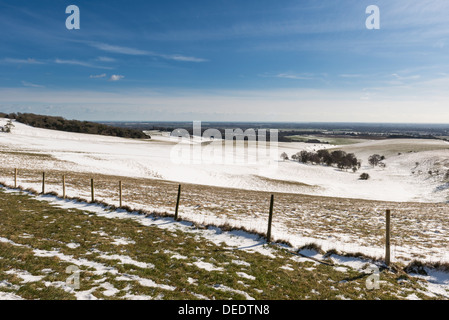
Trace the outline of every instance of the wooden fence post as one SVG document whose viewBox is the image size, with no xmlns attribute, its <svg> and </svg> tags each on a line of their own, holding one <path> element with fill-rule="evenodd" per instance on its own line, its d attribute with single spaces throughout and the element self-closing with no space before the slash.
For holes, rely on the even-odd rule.
<svg viewBox="0 0 449 320">
<path fill-rule="evenodd" d="M 93 203 L 95 201 L 94 190 L 94 180 L 92 177 L 91 182 L 91 202 Z"/>
<path fill-rule="evenodd" d="M 181 185 L 178 186 L 178 191 L 177 200 L 175 212 L 175 218 L 174 218 L 176 222 L 178 219 L 178 210 L 180 201 L 181 189 Z"/>
<path fill-rule="evenodd" d="M 268 224 L 267 237 L 267 241 L 268 243 L 271 242 L 271 229 L 272 223 L 273 211 L 274 199 L 274 195 L 271 195 L 270 206 L 269 217 Z"/>
<path fill-rule="evenodd" d="M 18 170 L 19 169 L 15 168 L 14 181 L 14 188 L 17 188 L 17 180 Z"/>
<path fill-rule="evenodd" d="M 66 188 L 65 179 L 65 175 L 62 176 L 63 190 L 63 199 L 66 199 Z"/>
<path fill-rule="evenodd" d="M 385 262 L 387 266 L 390 266 L 390 234 L 391 236 L 390 229 L 390 224 L 391 214 L 390 210 L 386 210 L 386 247 L 385 258 Z"/>
<path fill-rule="evenodd" d="M 121 209 L 122 205 L 122 181 L 119 181 L 119 206 Z"/>
<path fill-rule="evenodd" d="M 45 172 L 43 172 L 42 177 L 42 194 L 45 194 Z"/>
</svg>

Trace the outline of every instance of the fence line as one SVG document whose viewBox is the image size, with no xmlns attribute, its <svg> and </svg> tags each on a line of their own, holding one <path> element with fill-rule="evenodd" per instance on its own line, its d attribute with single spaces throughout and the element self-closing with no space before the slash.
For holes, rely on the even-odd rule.
<svg viewBox="0 0 449 320">
<path fill-rule="evenodd" d="M 390 244 L 391 236 L 391 210 L 387 209 L 386 212 L 386 222 L 385 245 L 385 264 L 389 267 L 391 263 L 391 242 Z M 272 228 L 274 205 L 274 196 L 272 193 L 270 200 L 268 220 L 268 226 L 266 234 L 267 242 L 269 244 L 272 240 Z M 179 222 L 179 209 L 181 194 L 181 190 L 182 186 L 179 183 L 178 188 L 177 197 L 174 215 L 174 220 Z M 90 180 L 91 202 L 95 203 L 94 179 L 92 177 Z M 66 176 L 62 174 L 62 181 L 63 199 L 67 199 L 66 188 Z M 122 195 L 123 187 L 121 179 L 119 182 L 119 208 L 122 208 Z M 14 188 L 20 188 L 17 182 L 18 180 L 18 170 L 16 167 L 14 170 Z M 42 194 L 45 194 L 45 187 L 46 173 L 42 171 Z"/>
</svg>

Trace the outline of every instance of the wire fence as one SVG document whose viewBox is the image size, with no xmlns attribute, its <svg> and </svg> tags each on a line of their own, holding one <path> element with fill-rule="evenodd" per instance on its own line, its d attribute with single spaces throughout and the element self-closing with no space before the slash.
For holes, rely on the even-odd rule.
<svg viewBox="0 0 449 320">
<path fill-rule="evenodd" d="M 55 170 L 40 173 L 36 170 L 14 169 L 8 177 L 5 170 L 1 173 L 6 180 L 3 185 L 13 188 L 27 189 L 36 194 L 52 195 L 65 199 L 72 199 L 149 214 L 172 217 L 176 220 L 189 221 L 199 226 L 214 226 L 229 230 L 243 230 L 263 237 L 269 242 L 285 243 L 294 248 L 317 247 L 325 252 L 336 249 L 342 253 L 355 254 L 382 261 L 387 265 L 397 261 L 425 260 L 433 262 L 447 262 L 447 232 L 449 224 L 446 204 L 428 204 L 379 202 L 356 199 L 343 199 L 291 194 L 273 193 L 186 184 L 182 185 L 167 181 L 112 176 L 75 172 L 62 172 Z M 409 213 L 418 211 L 427 213 L 413 216 Z"/>
</svg>

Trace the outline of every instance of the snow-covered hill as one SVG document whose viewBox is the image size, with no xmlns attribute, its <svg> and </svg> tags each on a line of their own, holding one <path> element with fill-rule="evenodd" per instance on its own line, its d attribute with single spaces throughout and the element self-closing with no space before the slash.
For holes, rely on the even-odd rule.
<svg viewBox="0 0 449 320">
<path fill-rule="evenodd" d="M 246 155 L 249 147 L 241 145 L 233 149 L 225 148 L 222 141 L 198 141 L 178 143 L 165 136 L 154 136 L 152 140 L 135 140 L 103 136 L 64 132 L 30 127 L 15 121 L 12 133 L 0 133 L 0 146 L 3 167 L 24 167 L 31 169 L 45 170 L 45 163 L 39 162 L 15 163 L 8 160 L 8 153 L 19 152 L 47 154 L 60 161 L 58 168 L 69 171 L 88 172 L 134 177 L 161 179 L 180 182 L 274 192 L 296 193 L 377 200 L 398 201 L 440 202 L 447 201 L 449 185 L 444 181 L 444 175 L 449 168 L 449 143 L 438 140 L 392 140 L 370 141 L 347 146 L 316 145 L 296 142 L 267 146 L 268 150 L 256 163 L 251 163 Z M 300 164 L 291 160 L 281 161 L 279 155 L 285 151 L 289 156 L 301 150 L 317 150 L 322 148 L 337 148 L 354 153 L 363 161 L 361 169 L 356 173 L 342 171 L 333 167 Z M 368 165 L 367 157 L 375 153 L 386 155 L 386 168 L 373 168 Z M 203 154 L 202 160 L 195 164 L 193 156 L 187 164 L 185 153 L 190 151 L 194 155 Z M 371 178 L 365 182 L 358 179 L 361 172 L 367 172 Z M 0 119 L 0 127 L 7 123 L 7 119 Z M 255 146 L 248 152 L 260 152 Z M 179 158 L 181 145 L 184 157 Z M 234 159 L 229 163 L 225 163 L 225 159 Z"/>
</svg>

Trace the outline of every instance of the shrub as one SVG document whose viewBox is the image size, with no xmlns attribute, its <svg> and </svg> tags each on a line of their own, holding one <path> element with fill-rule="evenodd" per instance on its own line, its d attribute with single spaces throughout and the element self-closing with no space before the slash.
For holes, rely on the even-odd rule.
<svg viewBox="0 0 449 320">
<path fill-rule="evenodd" d="M 368 180 L 370 177 L 368 173 L 362 173 L 359 178 L 361 180 Z"/>
<path fill-rule="evenodd" d="M 283 161 L 284 159 L 284 161 L 289 159 L 288 155 L 284 152 L 280 155 L 280 156 Z"/>
</svg>

